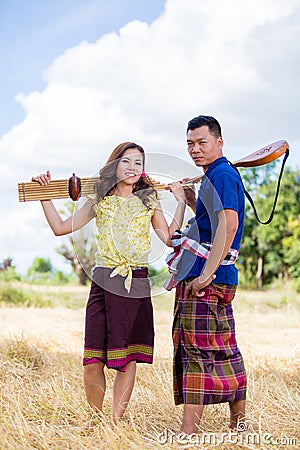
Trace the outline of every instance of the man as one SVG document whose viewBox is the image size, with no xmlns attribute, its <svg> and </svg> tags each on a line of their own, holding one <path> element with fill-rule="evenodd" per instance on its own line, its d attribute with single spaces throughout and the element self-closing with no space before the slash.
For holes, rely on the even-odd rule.
<svg viewBox="0 0 300 450">
<path fill-rule="evenodd" d="M 187 201 L 195 213 L 193 232 L 189 235 L 195 239 L 195 228 L 198 243 L 211 243 L 207 259 L 194 255 L 193 264 L 187 262 L 191 260 L 191 254 L 188 250 L 184 251 L 179 272 L 184 274 L 176 288 L 173 330 L 174 356 L 174 392 L 175 404 L 184 404 L 183 420 L 180 431 L 189 434 L 197 432 L 204 405 L 229 401 L 230 415 L 230 427 L 235 428 L 244 419 L 245 413 L 246 385 L 246 375 L 243 360 L 235 339 L 235 327 L 231 303 L 234 297 L 238 281 L 237 268 L 229 261 L 233 253 L 237 254 L 242 236 L 244 216 L 244 191 L 239 174 L 222 154 L 223 142 L 220 125 L 217 120 L 209 116 L 200 116 L 189 121 L 187 129 L 187 143 L 188 151 L 196 166 L 203 167 L 204 175 L 196 202 L 195 196 Z"/>
</svg>

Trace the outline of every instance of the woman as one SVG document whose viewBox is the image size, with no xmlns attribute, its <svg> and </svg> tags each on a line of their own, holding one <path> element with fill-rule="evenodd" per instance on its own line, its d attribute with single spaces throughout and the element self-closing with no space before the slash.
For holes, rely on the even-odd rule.
<svg viewBox="0 0 300 450">
<path fill-rule="evenodd" d="M 130 399 L 134 384 L 137 362 L 152 363 L 154 338 L 153 315 L 147 265 L 147 257 L 150 251 L 150 223 L 158 236 L 166 245 L 171 246 L 170 237 L 175 230 L 181 228 L 186 202 L 184 191 L 179 181 L 169 185 L 178 203 L 172 222 L 168 225 L 163 213 L 155 190 L 151 184 L 145 180 L 145 154 L 142 147 L 132 142 L 126 142 L 116 146 L 104 167 L 100 171 L 100 176 L 95 195 L 89 197 L 81 209 L 65 220 L 62 219 L 51 201 L 41 201 L 46 218 L 55 235 L 64 235 L 80 229 L 95 217 L 98 231 L 97 238 L 98 253 L 86 310 L 84 365 L 84 383 L 88 403 L 97 412 L 101 411 L 106 388 L 104 366 L 116 369 L 113 388 L 113 399 L 112 414 L 115 422 L 122 417 Z M 31 178 L 43 185 L 50 183 L 52 176 L 48 173 Z"/>
</svg>

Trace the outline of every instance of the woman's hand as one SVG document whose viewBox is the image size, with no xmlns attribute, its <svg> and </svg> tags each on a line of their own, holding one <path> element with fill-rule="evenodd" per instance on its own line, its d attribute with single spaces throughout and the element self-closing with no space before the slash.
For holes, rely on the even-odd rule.
<svg viewBox="0 0 300 450">
<path fill-rule="evenodd" d="M 195 189 L 192 185 L 191 187 L 185 187 L 184 190 L 187 205 L 192 208 L 195 213 L 196 205 L 196 200 Z M 191 181 L 191 178 L 184 178 L 182 181 L 183 185 L 186 181 L 187 182 Z"/>
<path fill-rule="evenodd" d="M 170 190 L 173 194 L 178 202 L 182 202 L 186 203 L 186 198 L 184 190 L 181 183 L 179 182 L 173 182 L 168 185 L 170 189 Z"/>
<path fill-rule="evenodd" d="M 42 185 L 48 185 L 51 181 L 51 175 L 49 170 L 47 170 L 47 172 L 43 174 L 37 175 L 36 177 L 32 177 L 32 180 L 30 181 L 38 182 Z"/>
</svg>

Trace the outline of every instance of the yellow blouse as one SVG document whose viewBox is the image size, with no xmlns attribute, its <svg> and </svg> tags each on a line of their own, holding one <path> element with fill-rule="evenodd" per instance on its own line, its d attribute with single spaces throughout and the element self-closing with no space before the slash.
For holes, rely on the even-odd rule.
<svg viewBox="0 0 300 450">
<path fill-rule="evenodd" d="M 150 225 L 154 210 L 159 201 L 152 197 L 149 210 L 137 196 L 123 197 L 112 195 L 106 197 L 95 205 L 94 208 L 98 233 L 96 237 L 98 251 L 96 257 L 96 266 L 114 268 L 111 277 L 119 274 L 125 278 L 125 288 L 130 291 L 132 279 L 132 268 L 147 266 L 148 260 L 148 255 L 151 251 L 150 232 Z"/>
</svg>

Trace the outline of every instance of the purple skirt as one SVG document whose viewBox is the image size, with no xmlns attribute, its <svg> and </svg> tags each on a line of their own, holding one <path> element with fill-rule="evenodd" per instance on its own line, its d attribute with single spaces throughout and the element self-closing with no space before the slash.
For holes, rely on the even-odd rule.
<svg viewBox="0 0 300 450">
<path fill-rule="evenodd" d="M 173 365 L 173 379 L 175 404 L 194 404 L 201 405 L 242 400 L 246 399 L 246 374 L 242 356 L 237 346 L 235 335 L 235 325 L 231 303 L 235 294 L 236 287 L 232 286 L 212 284 L 206 287 L 204 297 L 184 299 L 186 282 L 182 282 L 177 286 L 175 303 L 173 329 L 174 356 Z"/>
<path fill-rule="evenodd" d="M 119 275 L 109 278 L 114 269 L 95 267 L 89 297 L 86 309 L 85 336 L 85 342 L 83 364 L 85 365 L 102 361 L 110 368 L 124 372 L 128 363 L 132 361 L 148 363 L 153 363 L 154 332 L 153 321 L 153 312 L 147 267 L 134 270 L 130 293 L 127 292 L 124 286 L 124 277 Z"/>
</svg>

